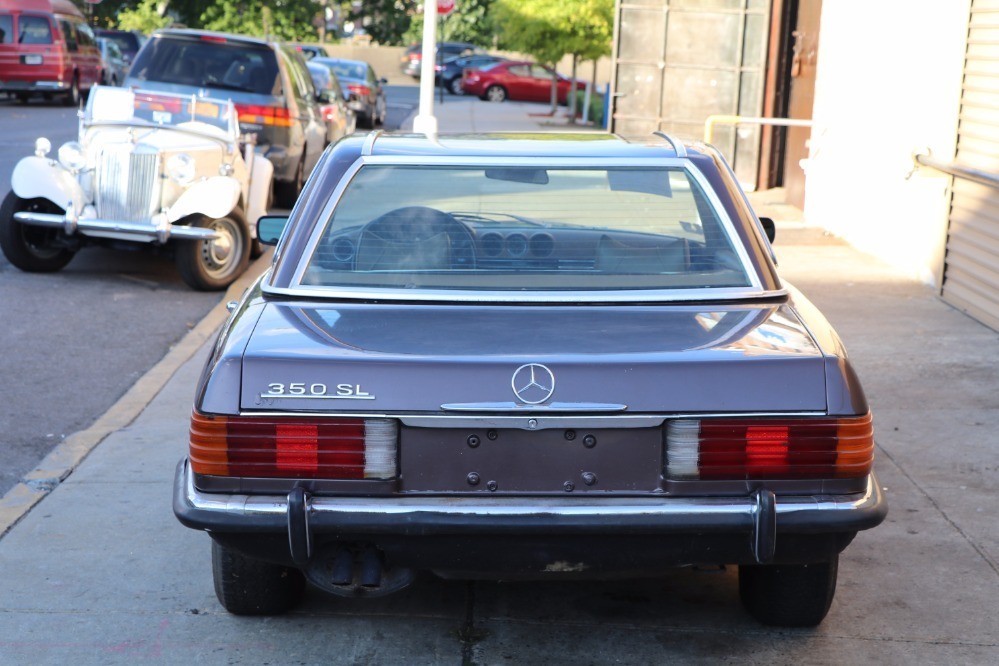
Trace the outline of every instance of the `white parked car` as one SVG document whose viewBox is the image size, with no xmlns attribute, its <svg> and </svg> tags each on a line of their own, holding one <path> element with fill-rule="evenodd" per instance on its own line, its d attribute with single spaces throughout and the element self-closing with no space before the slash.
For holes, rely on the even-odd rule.
<svg viewBox="0 0 999 666">
<path fill-rule="evenodd" d="M 255 222 L 266 210 L 273 172 L 272 164 L 249 146 L 241 147 L 237 114 L 231 101 L 118 88 L 94 86 L 81 118 L 79 140 L 62 145 L 53 160 L 49 140 L 38 138 L 34 155 L 22 159 L 11 174 L 11 190 L 0 207 L 0 248 L 11 263 L 24 271 L 48 272 L 62 269 L 80 248 L 90 245 L 120 246 L 123 241 L 170 248 L 184 282 L 198 290 L 224 289 L 244 271 L 255 247 Z"/>
</svg>

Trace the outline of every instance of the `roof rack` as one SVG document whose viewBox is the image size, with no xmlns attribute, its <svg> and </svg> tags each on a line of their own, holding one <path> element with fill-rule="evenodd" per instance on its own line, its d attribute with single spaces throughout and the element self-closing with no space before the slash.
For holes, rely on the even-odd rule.
<svg viewBox="0 0 999 666">
<path fill-rule="evenodd" d="M 687 158 L 687 152 L 681 141 L 662 131 L 654 131 L 653 134 L 662 138 L 672 146 L 677 158 Z"/>
<path fill-rule="evenodd" d="M 361 154 L 366 157 L 372 155 L 374 143 L 383 132 L 381 129 L 377 129 L 368 133 L 363 144 Z"/>
</svg>

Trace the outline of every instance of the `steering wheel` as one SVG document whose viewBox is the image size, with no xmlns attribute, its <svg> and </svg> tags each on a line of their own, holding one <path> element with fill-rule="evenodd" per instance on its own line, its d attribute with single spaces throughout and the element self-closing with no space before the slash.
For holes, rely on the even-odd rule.
<svg viewBox="0 0 999 666">
<path fill-rule="evenodd" d="M 360 231 L 355 260 L 355 270 L 447 270 L 475 268 L 476 261 L 473 238 L 467 227 L 448 213 L 424 206 L 407 206 L 390 211 L 367 223 Z"/>
</svg>

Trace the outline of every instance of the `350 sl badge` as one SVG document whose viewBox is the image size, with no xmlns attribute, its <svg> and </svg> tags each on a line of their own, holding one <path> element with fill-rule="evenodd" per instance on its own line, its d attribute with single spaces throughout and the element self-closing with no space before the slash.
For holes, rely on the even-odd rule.
<svg viewBox="0 0 999 666">
<path fill-rule="evenodd" d="M 315 383 L 294 382 L 290 383 L 269 383 L 267 392 L 262 393 L 258 396 L 262 399 L 303 399 L 326 400 L 374 400 L 375 396 L 364 391 L 359 384 L 338 384 L 330 386 L 324 383 Z"/>
</svg>

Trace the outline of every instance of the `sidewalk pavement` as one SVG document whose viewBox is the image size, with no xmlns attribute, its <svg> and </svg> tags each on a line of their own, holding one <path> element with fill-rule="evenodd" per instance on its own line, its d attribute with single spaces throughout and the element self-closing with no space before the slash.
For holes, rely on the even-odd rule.
<svg viewBox="0 0 999 666">
<path fill-rule="evenodd" d="M 526 132 L 549 131 L 559 132 L 602 131 L 602 128 L 596 128 L 591 125 L 569 125 L 566 108 L 560 106 L 554 115 L 550 114 L 550 105 L 546 103 L 521 102 L 507 101 L 500 103 L 485 102 L 474 97 L 447 95 L 443 104 L 435 98 L 434 113 L 438 120 L 439 133 L 492 132 Z M 413 114 L 401 123 L 400 130 L 412 131 L 413 121 L 419 110 L 414 110 Z"/>
<path fill-rule="evenodd" d="M 238 618 L 225 613 L 213 597 L 208 537 L 180 526 L 170 512 L 175 463 L 184 455 L 193 388 L 210 345 L 194 337 L 158 372 L 170 377 L 132 421 L 115 426 L 75 469 L 0 539 L 0 664 L 265 663 L 645 663 L 679 661 L 686 663 L 927 663 L 978 664 L 999 662 L 999 473 L 999 335 L 942 303 L 932 291 L 801 220 L 800 211 L 775 204 L 764 193 L 753 198 L 778 219 L 776 247 L 784 277 L 806 292 L 838 329 L 850 349 L 874 410 L 878 445 L 877 469 L 891 508 L 885 525 L 861 534 L 841 558 L 838 593 L 827 620 L 816 630 L 769 630 L 754 623 L 738 608 L 735 571 L 672 571 L 661 580 L 600 583 L 464 583 L 423 577 L 410 589 L 388 598 L 348 602 L 310 591 L 303 608 L 281 618 Z M 450 100 L 441 116 L 442 131 L 532 129 L 541 124 L 527 113 L 538 106 Z"/>
</svg>

